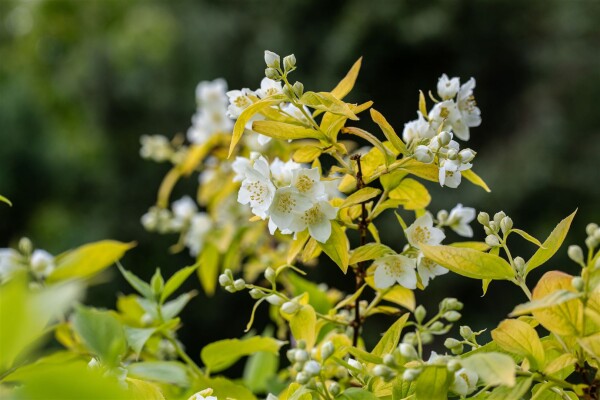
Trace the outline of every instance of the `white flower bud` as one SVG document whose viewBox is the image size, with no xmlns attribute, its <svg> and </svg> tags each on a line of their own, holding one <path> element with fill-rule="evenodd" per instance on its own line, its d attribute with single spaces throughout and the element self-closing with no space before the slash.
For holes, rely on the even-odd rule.
<svg viewBox="0 0 600 400">
<path fill-rule="evenodd" d="M 524 271 L 525 273 L 525 261 L 522 257 L 518 256 L 514 258 L 514 262 L 516 271 L 522 274 Z"/>
<path fill-rule="evenodd" d="M 459 361 L 454 359 L 452 359 L 448 361 L 447 366 L 448 371 L 453 372 L 455 372 L 461 368 L 461 365 Z"/>
<path fill-rule="evenodd" d="M 334 353 L 335 349 L 334 345 L 331 341 L 327 341 L 322 345 L 321 350 L 321 356 L 322 360 L 326 360 L 328 358 Z"/>
<path fill-rule="evenodd" d="M 449 311 L 445 313 L 444 312 L 443 318 L 450 322 L 454 322 L 458 321 L 461 317 L 461 315 L 459 312 L 455 311 Z"/>
<path fill-rule="evenodd" d="M 340 385 L 336 382 L 335 381 L 331 383 L 330 382 L 328 389 L 328 390 L 333 396 L 337 396 L 341 391 L 341 389 Z"/>
<path fill-rule="evenodd" d="M 480 212 L 477 217 L 478 222 L 483 225 L 486 226 L 489 224 L 489 214 L 485 212 Z"/>
<path fill-rule="evenodd" d="M 268 68 L 278 69 L 280 66 L 280 56 L 277 54 L 273 52 L 266 50 L 265 49 L 264 55 L 264 59 L 266 64 Z"/>
<path fill-rule="evenodd" d="M 456 160 L 458 157 L 458 152 L 454 149 L 449 149 L 446 154 L 446 157 L 451 160 Z"/>
<path fill-rule="evenodd" d="M 272 294 L 268 296 L 267 295 L 266 300 L 267 302 L 273 305 L 278 306 L 282 305 L 285 301 L 283 298 L 275 294 Z"/>
<path fill-rule="evenodd" d="M 438 332 L 442 331 L 444 328 L 444 324 L 440 321 L 435 321 L 430 327 L 430 331 L 435 333 Z"/>
<path fill-rule="evenodd" d="M 413 381 L 420 375 L 421 371 L 422 370 L 408 368 L 410 369 L 405 370 L 402 376 L 402 380 L 409 382 Z"/>
<path fill-rule="evenodd" d="M 264 294 L 263 292 L 258 289 L 254 288 L 249 291 L 251 298 L 257 300 L 263 298 Z"/>
<path fill-rule="evenodd" d="M 303 371 L 307 373 L 310 376 L 315 376 L 319 374 L 321 370 L 321 365 L 316 361 L 312 360 L 307 362 L 304 366 Z"/>
<path fill-rule="evenodd" d="M 419 336 L 421 336 L 421 340 L 423 344 L 428 344 L 433 342 L 433 335 L 429 332 L 424 332 Z"/>
<path fill-rule="evenodd" d="M 589 249 L 593 249 L 598 245 L 598 241 L 592 236 L 589 236 L 585 241 L 586 245 Z"/>
<path fill-rule="evenodd" d="M 382 358 L 385 365 L 390 367 L 394 367 L 396 364 L 394 357 L 392 354 L 385 354 Z"/>
<path fill-rule="evenodd" d="M 389 367 L 388 367 L 384 365 L 376 365 L 372 370 L 373 375 L 380 377 L 388 377 L 390 376 L 392 372 Z"/>
<path fill-rule="evenodd" d="M 448 211 L 444 210 L 440 210 L 437 214 L 437 218 L 440 223 L 443 224 L 447 219 L 449 215 Z"/>
<path fill-rule="evenodd" d="M 419 145 L 415 150 L 414 155 L 415 159 L 420 162 L 428 164 L 430 163 L 434 160 L 434 156 L 432 150 L 428 147 L 423 145 Z"/>
<path fill-rule="evenodd" d="M 498 239 L 495 235 L 488 235 L 487 237 L 486 235 L 485 242 L 486 244 L 491 247 L 497 247 L 501 244 L 500 243 Z"/>
<path fill-rule="evenodd" d="M 246 284 L 244 280 L 240 278 L 240 279 L 235 280 L 233 284 L 234 288 L 239 291 L 245 289 L 245 286 Z"/>
<path fill-rule="evenodd" d="M 418 343 L 418 341 L 415 334 L 412 332 L 408 332 L 410 333 L 405 334 L 402 340 L 403 343 L 408 344 L 414 346 Z"/>
<path fill-rule="evenodd" d="M 585 284 L 582 278 L 578 276 L 576 276 L 572 278 L 571 283 L 574 288 L 578 291 L 581 292 L 584 290 L 585 286 Z"/>
<path fill-rule="evenodd" d="M 269 267 L 265 270 L 264 275 L 265 277 L 269 282 L 274 283 L 276 278 L 276 274 L 274 269 L 270 267 Z"/>
<path fill-rule="evenodd" d="M 306 362 L 309 358 L 309 355 L 307 351 L 302 349 L 296 349 L 294 358 L 296 362 L 302 363 Z"/>
<path fill-rule="evenodd" d="M 266 77 L 275 81 L 279 81 L 281 80 L 281 76 L 279 72 L 276 69 L 272 68 L 266 68 L 265 71 L 265 75 Z"/>
<path fill-rule="evenodd" d="M 26 237 L 24 237 L 19 240 L 18 247 L 20 252 L 26 255 L 30 254 L 33 250 L 33 245 L 30 239 Z"/>
<path fill-rule="evenodd" d="M 292 301 L 286 301 L 281 307 L 281 311 L 287 314 L 295 314 L 301 307 L 301 305 L 296 302 Z"/>
<path fill-rule="evenodd" d="M 447 338 L 444 342 L 444 346 L 449 349 L 452 349 L 461 345 L 462 345 L 462 343 L 456 339 L 452 338 Z"/>
<path fill-rule="evenodd" d="M 503 218 L 502 219 L 500 223 L 500 227 L 503 233 L 506 234 L 511 230 L 513 226 L 513 222 L 511 218 L 507 216 Z"/>
<path fill-rule="evenodd" d="M 476 154 L 474 151 L 469 148 L 468 148 L 461 150 L 458 155 L 459 160 L 463 163 L 467 163 L 471 162 L 474 158 Z"/>
<path fill-rule="evenodd" d="M 295 94 L 298 98 L 302 97 L 302 96 L 304 92 L 304 85 L 300 82 L 296 81 L 293 86 L 293 90 Z"/>
<path fill-rule="evenodd" d="M 349 360 L 348 358 L 348 364 L 353 368 L 359 371 L 363 371 L 363 366 L 359 361 L 350 358 Z"/>
<path fill-rule="evenodd" d="M 493 220 L 494 219 L 495 224 L 499 226 L 501 221 L 507 215 L 502 211 L 495 213 Z"/>
<path fill-rule="evenodd" d="M 450 132 L 446 131 L 442 131 L 441 133 L 436 136 L 439 138 L 439 142 L 441 145 L 442 146 L 447 146 L 450 142 L 452 139 L 452 135 Z"/>
<path fill-rule="evenodd" d="M 598 229 L 598 225 L 595 223 L 589 223 L 586 227 L 586 233 L 588 236 L 592 236 Z"/>
<path fill-rule="evenodd" d="M 296 64 L 296 58 L 294 54 L 292 54 L 285 57 L 284 58 L 283 62 L 284 66 L 284 70 L 287 72 L 295 68 Z"/>
<path fill-rule="evenodd" d="M 568 256 L 575 262 L 581 265 L 584 261 L 584 257 L 583 252 L 580 246 L 576 245 L 570 245 L 568 249 Z"/>
<path fill-rule="evenodd" d="M 310 377 L 304 372 L 299 372 L 296 376 L 296 382 L 302 384 L 306 384 L 310 379 Z"/>
<path fill-rule="evenodd" d="M 414 314 L 415 318 L 418 323 L 422 322 L 426 316 L 426 312 L 425 308 L 421 305 L 420 305 L 415 309 Z"/>
<path fill-rule="evenodd" d="M 399 348 L 400 352 L 403 357 L 408 360 L 413 360 L 418 359 L 418 354 L 416 350 L 413 345 L 406 343 L 400 343 Z"/>
</svg>

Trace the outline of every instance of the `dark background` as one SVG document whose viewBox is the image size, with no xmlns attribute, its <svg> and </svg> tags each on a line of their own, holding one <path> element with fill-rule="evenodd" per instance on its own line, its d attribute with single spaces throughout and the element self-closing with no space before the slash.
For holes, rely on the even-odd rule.
<svg viewBox="0 0 600 400">
<path fill-rule="evenodd" d="M 29 236 L 36 246 L 56 254 L 83 243 L 108 238 L 138 241 L 139 246 L 124 257 L 124 266 L 147 278 L 158 265 L 167 275 L 194 261 L 186 254 L 170 255 L 166 249 L 177 238 L 145 233 L 138 220 L 154 201 L 158 185 L 168 166 L 144 161 L 138 156 L 140 135 L 185 133 L 195 108 L 194 89 L 198 81 L 224 77 L 231 88 L 258 87 L 264 69 L 263 52 L 266 48 L 284 55 L 295 52 L 299 68 L 294 77 L 303 82 L 307 90 L 330 90 L 358 57 L 363 56 L 363 69 L 349 100 L 357 102 L 371 99 L 397 130 L 416 116 L 418 89 L 434 90 L 440 73 L 478 80 L 475 94 L 484 119 L 481 127 L 472 129 L 469 145 L 478 152 L 474 168 L 492 188 L 491 195 L 465 182 L 457 191 L 428 184 L 434 198 L 432 210 L 449 209 L 458 202 L 492 213 L 503 209 L 519 227 L 543 240 L 557 222 L 579 207 L 572 231 L 559 254 L 530 278 L 530 287 L 543 271 L 553 267 L 578 272 L 566 256 L 566 244 L 583 243 L 585 224 L 600 221 L 598 203 L 600 199 L 600 1 L 582 0 L 380 1 L 98 1 L 1 1 L 0 6 L 0 193 L 13 200 L 14 208 L 0 207 L 0 247 L 15 245 L 21 236 Z M 194 357 L 202 345 L 219 338 L 240 336 L 249 316 L 248 295 L 219 293 L 211 300 L 201 295 L 188 305 L 181 335 Z M 467 303 L 464 322 L 476 329 L 492 328 L 525 296 L 507 283 L 495 282 L 484 299 L 478 282 L 450 275 L 435 280 L 425 296 L 417 295 L 430 309 L 445 296 L 455 296 Z M 112 308 L 117 291 L 131 291 L 115 273 L 113 283 L 92 287 L 87 302 Z M 515 238 L 513 255 L 530 256 L 534 247 Z M 382 240 L 398 248 L 397 231 L 383 230 Z M 338 272 L 326 264 L 331 274 L 315 273 L 331 281 L 340 280 Z M 178 186 L 175 196 L 192 191 L 193 181 Z M 373 343 L 383 325 L 373 323 L 368 340 Z M 187 288 L 198 288 L 198 282 L 190 278 Z M 484 232 L 476 225 L 476 234 L 480 239 Z"/>
</svg>

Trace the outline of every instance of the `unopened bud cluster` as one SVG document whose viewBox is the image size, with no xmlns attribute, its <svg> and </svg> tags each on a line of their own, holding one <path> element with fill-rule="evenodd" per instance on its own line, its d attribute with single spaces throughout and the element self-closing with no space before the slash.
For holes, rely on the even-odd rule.
<svg viewBox="0 0 600 400">
<path fill-rule="evenodd" d="M 231 293 L 234 293 L 246 289 L 246 282 L 241 278 L 234 280 L 234 278 L 231 270 L 227 269 L 219 276 L 218 280 L 220 285 L 226 290 Z"/>
</svg>

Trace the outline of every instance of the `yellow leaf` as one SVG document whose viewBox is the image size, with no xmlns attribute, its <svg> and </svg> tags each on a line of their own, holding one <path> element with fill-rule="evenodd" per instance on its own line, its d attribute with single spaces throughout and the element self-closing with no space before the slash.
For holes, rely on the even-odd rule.
<svg viewBox="0 0 600 400">
<path fill-rule="evenodd" d="M 482 252 L 468 248 L 460 248 L 449 246 L 432 246 L 420 244 L 421 249 L 426 257 L 456 273 L 464 276 L 476 279 L 487 279 L 508 280 L 514 278 L 514 272 L 511 266 L 503 259 L 498 256 L 491 254 Z"/>
<path fill-rule="evenodd" d="M 568 353 L 564 353 L 559 356 L 547 364 L 544 368 L 543 372 L 548 375 L 553 375 L 560 371 L 577 363 L 578 359 L 572 354 Z"/>
<path fill-rule="evenodd" d="M 527 262 L 526 267 L 527 273 L 541 265 L 551 258 L 561 246 L 567 234 L 573 219 L 577 211 L 577 210 L 571 214 L 560 222 L 554 229 L 542 245 Z"/>
<path fill-rule="evenodd" d="M 318 242 L 318 244 L 323 251 L 338 265 L 344 274 L 347 272 L 349 261 L 349 241 L 344 231 L 337 221 L 331 221 L 332 229 L 331 235 L 326 243 L 322 243 Z"/>
<path fill-rule="evenodd" d="M 299 149 L 295 151 L 292 157 L 295 162 L 302 163 L 310 163 L 320 156 L 322 153 L 322 149 L 319 147 L 311 145 L 304 145 Z"/>
<path fill-rule="evenodd" d="M 407 154 L 407 149 L 405 144 L 400 138 L 392 127 L 381 113 L 371 107 L 370 111 L 371 117 L 375 123 L 379 126 L 387 139 L 393 146 L 397 151 L 403 154 Z"/>
<path fill-rule="evenodd" d="M 282 122 L 262 120 L 253 121 L 252 130 L 261 134 L 280 140 L 311 139 L 325 140 L 327 139 L 321 132 L 298 125 L 290 124 Z"/>
<path fill-rule="evenodd" d="M 383 299 L 390 302 L 397 304 L 406 308 L 411 311 L 413 311 L 416 305 L 415 300 L 414 292 L 411 290 L 399 285 L 395 285 L 390 289 L 384 292 Z"/>
<path fill-rule="evenodd" d="M 332 95 L 341 100 L 351 91 L 354 86 L 356 80 L 361 67 L 362 57 L 360 57 L 353 65 L 349 71 L 346 75 L 336 86 L 331 92 L 331 96 Z"/>
<path fill-rule="evenodd" d="M 289 248 L 287 256 L 287 263 L 292 264 L 294 260 L 299 253 L 304 247 L 309 238 L 308 230 L 303 230 L 305 231 L 300 232 L 296 235 L 296 239 L 292 242 Z"/>
<path fill-rule="evenodd" d="M 501 322 L 498 327 L 491 332 L 493 340 L 503 349 L 511 353 L 527 357 L 531 365 L 534 370 L 539 370 L 544 367 L 545 359 L 544 349 L 537 333 L 530 325 L 522 321 L 514 319 L 508 319 Z"/>
<path fill-rule="evenodd" d="M 0 196 L 0 202 L 3 202 L 9 205 L 10 206 L 12 206 L 12 202 L 11 204 L 10 200 L 5 197 L 1 195 Z"/>
<path fill-rule="evenodd" d="M 352 251 L 349 262 L 350 264 L 354 264 L 365 261 L 372 260 L 388 255 L 395 254 L 395 251 L 385 245 L 377 243 L 368 243 L 364 245 L 359 247 Z"/>
<path fill-rule="evenodd" d="M 131 378 L 126 378 L 126 381 L 129 385 L 129 390 L 134 400 L 165 400 L 165 398 L 157 385 L 143 380 Z"/>
<path fill-rule="evenodd" d="M 431 203 L 431 197 L 427 189 L 419 182 L 411 178 L 406 178 L 401 181 L 399 185 L 389 193 L 389 198 L 401 201 L 402 206 L 407 210 L 416 210 L 425 208 Z"/>
<path fill-rule="evenodd" d="M 396 321 L 385 333 L 371 352 L 371 354 L 378 356 L 382 356 L 385 354 L 391 353 L 398 345 L 403 328 L 404 327 L 409 316 L 409 313 L 406 313 Z"/>
<path fill-rule="evenodd" d="M 348 197 L 344 201 L 339 208 L 344 208 L 353 206 L 367 201 L 372 199 L 380 194 L 382 190 L 370 187 L 366 187 L 359 190 Z"/>
<path fill-rule="evenodd" d="M 207 296 L 211 296 L 214 295 L 219 271 L 219 252 L 217 248 L 214 244 L 207 242 L 198 257 L 197 263 L 199 266 L 197 270 L 197 274 L 204 291 Z"/>
<path fill-rule="evenodd" d="M 585 337 L 586 338 L 577 339 L 577 341 L 582 348 L 594 358 L 598 361 L 600 361 L 600 333 L 598 333 L 593 335 Z"/>
<path fill-rule="evenodd" d="M 533 315 L 546 329 L 556 334 L 563 336 L 577 336 L 582 330 L 583 305 L 579 299 L 573 299 L 551 307 L 531 311 Z M 539 300 L 558 290 L 575 291 L 571 284 L 572 276 L 568 274 L 558 271 L 549 271 L 542 276 L 532 293 L 532 300 Z"/>
<path fill-rule="evenodd" d="M 167 173 L 163 179 L 159 188 L 157 199 L 157 205 L 162 208 L 168 208 L 169 198 L 173 188 L 181 176 L 181 171 L 179 167 L 174 167 Z"/>
<path fill-rule="evenodd" d="M 303 305 L 301 309 L 294 314 L 290 319 L 290 329 L 296 341 L 305 339 L 308 351 L 315 345 L 316 336 L 316 314 L 312 306 L 308 305 Z"/>
<path fill-rule="evenodd" d="M 461 172 L 462 176 L 469 181 L 477 186 L 479 186 L 485 190 L 487 192 L 491 192 L 491 191 L 487 185 L 483 180 L 483 179 L 470 169 Z"/>
<path fill-rule="evenodd" d="M 425 97 L 422 91 L 420 89 L 419 94 L 419 110 L 424 117 L 428 119 L 428 115 L 427 110 Z"/>
<path fill-rule="evenodd" d="M 54 282 L 67 279 L 89 277 L 112 265 L 118 260 L 123 257 L 124 253 L 135 246 L 136 242 L 126 243 L 110 240 L 101 241 L 87 244 L 61 254 L 56 259 L 56 267 L 46 280 L 49 282 Z"/>
<path fill-rule="evenodd" d="M 480 251 L 488 251 L 490 248 L 485 242 L 467 241 L 463 242 L 459 242 L 451 243 L 450 246 L 462 248 L 469 248 Z"/>
<path fill-rule="evenodd" d="M 358 118 L 350 108 L 348 104 L 344 102 L 327 92 L 314 92 L 308 91 L 303 94 L 299 101 L 302 104 L 317 110 L 326 111 L 335 114 L 344 116 L 352 120 L 358 120 Z"/>
<path fill-rule="evenodd" d="M 461 364 L 466 368 L 476 372 L 484 383 L 490 385 L 504 385 L 512 388 L 516 382 L 515 376 L 516 372 L 516 366 L 514 360 L 509 356 L 505 354 L 494 352 L 487 352 L 485 353 L 476 353 L 461 360 Z"/>
<path fill-rule="evenodd" d="M 407 172 L 421 178 L 434 182 L 439 182 L 439 170 L 437 166 L 433 164 L 427 164 L 417 161 L 413 159 L 403 159 L 396 162 L 400 165 L 399 169 Z M 394 164 L 390 165 L 390 169 L 394 168 Z"/>
</svg>

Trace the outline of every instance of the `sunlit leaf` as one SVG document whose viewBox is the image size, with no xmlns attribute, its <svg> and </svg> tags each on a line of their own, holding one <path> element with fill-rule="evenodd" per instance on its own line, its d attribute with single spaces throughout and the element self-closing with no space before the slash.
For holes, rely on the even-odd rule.
<svg viewBox="0 0 600 400">
<path fill-rule="evenodd" d="M 292 334 L 296 341 L 301 340 L 305 341 L 308 349 L 312 349 L 316 340 L 316 335 L 317 323 L 315 309 L 309 305 L 303 305 L 300 310 L 291 316 L 289 323 Z"/>
<path fill-rule="evenodd" d="M 132 363 L 127 366 L 128 375 L 142 379 L 173 384 L 184 387 L 189 386 L 190 380 L 187 371 L 187 367 L 179 362 L 169 361 L 148 361 L 144 362 L 140 362 Z"/>
<path fill-rule="evenodd" d="M 196 265 L 185 267 L 181 269 L 171 276 L 167 281 L 164 286 L 161 297 L 161 302 L 164 302 L 172 293 L 176 291 L 191 274 L 198 268 L 199 264 L 198 262 Z"/>
<path fill-rule="evenodd" d="M 349 264 L 356 264 L 363 261 L 374 260 L 381 257 L 388 255 L 395 254 L 395 251 L 389 247 L 385 245 L 377 243 L 368 243 L 353 250 L 350 255 Z"/>
<path fill-rule="evenodd" d="M 514 228 L 510 230 L 523 238 L 538 246 L 538 247 L 542 247 L 543 246 L 541 242 L 537 239 L 531 235 L 524 231 L 519 229 L 514 229 Z"/>
<path fill-rule="evenodd" d="M 447 393 L 453 378 L 453 376 L 445 366 L 427 366 L 419 376 L 416 382 L 416 399 L 441 400 L 445 400 L 448 398 Z"/>
<path fill-rule="evenodd" d="M 127 377 L 126 381 L 129 385 L 129 391 L 131 394 L 133 400 L 166 400 L 160 389 L 156 384 L 142 380 Z"/>
<path fill-rule="evenodd" d="M 578 338 L 577 341 L 582 348 L 598 362 L 600 361 L 600 333 L 595 333 L 597 334 L 592 335 L 582 338 Z"/>
<path fill-rule="evenodd" d="M 470 169 L 466 170 L 461 172 L 461 173 L 464 178 L 468 180 L 472 183 L 482 188 L 487 192 L 491 192 L 490 188 L 487 185 L 483 180 L 482 178 L 478 176 L 475 172 Z"/>
<path fill-rule="evenodd" d="M 349 244 L 348 239 L 344 231 L 336 221 L 331 221 L 332 230 L 331 235 L 326 243 L 322 243 L 318 242 L 319 247 L 338 265 L 344 274 L 347 272 L 349 261 Z"/>
<path fill-rule="evenodd" d="M 385 291 L 383 298 L 385 300 L 397 304 L 406 308 L 409 310 L 413 311 L 416 305 L 414 292 L 411 290 L 399 285 L 395 285 L 390 289 Z"/>
<path fill-rule="evenodd" d="M 312 145 L 303 145 L 302 147 L 295 151 L 292 157 L 295 162 L 302 163 L 310 163 L 320 156 L 322 153 L 322 148 Z"/>
<path fill-rule="evenodd" d="M 127 342 L 137 355 L 140 354 L 145 344 L 152 335 L 156 332 L 157 328 L 136 328 L 125 326 L 124 331 L 126 336 Z"/>
<path fill-rule="evenodd" d="M 302 104 L 317 110 L 326 111 L 335 114 L 342 115 L 352 120 L 358 120 L 358 118 L 352 111 L 348 105 L 330 93 L 326 92 L 314 92 L 308 91 L 303 94 L 299 101 Z"/>
<path fill-rule="evenodd" d="M 513 387 L 516 383 L 515 379 L 516 367 L 514 360 L 509 356 L 505 354 L 493 352 L 487 353 L 479 353 L 471 355 L 461 360 L 461 364 L 466 368 L 476 372 L 484 383 L 490 385 L 504 385 L 508 387 Z"/>
<path fill-rule="evenodd" d="M 119 264 L 117 264 L 119 269 L 123 276 L 134 289 L 144 297 L 148 299 L 154 299 L 154 294 L 150 285 L 142 280 L 131 272 L 126 270 Z"/>
<path fill-rule="evenodd" d="M 206 345 L 202 350 L 200 355 L 203 363 L 212 372 L 218 372 L 226 369 L 243 357 L 258 351 L 265 351 L 278 354 L 279 348 L 285 343 L 272 338 L 255 336 L 247 339 L 225 339 Z"/>
<path fill-rule="evenodd" d="M 297 296 L 307 292 L 309 296 L 309 302 L 315 309 L 318 312 L 326 314 L 330 308 L 331 304 L 327 297 L 327 293 L 320 288 L 317 284 L 309 280 L 303 278 L 293 272 L 289 272 L 285 274 L 287 279 L 291 285 L 291 291 L 293 296 Z"/>
<path fill-rule="evenodd" d="M 336 86 L 331 92 L 331 96 L 332 95 L 341 100 L 351 91 L 354 86 L 355 82 L 357 78 L 361 67 L 362 57 L 360 57 L 353 65 L 346 75 Z"/>
<path fill-rule="evenodd" d="M 397 347 L 403 329 L 409 316 L 409 313 L 406 313 L 396 321 L 385 333 L 371 352 L 373 354 L 379 356 L 390 353 Z"/>
<path fill-rule="evenodd" d="M 220 256 L 218 248 L 214 244 L 207 242 L 198 257 L 198 262 L 199 266 L 197 272 L 202 287 L 207 296 L 212 296 L 215 292 L 219 270 L 219 262 Z"/>
<path fill-rule="evenodd" d="M 527 357 L 532 367 L 537 370 L 543 368 L 545 361 L 545 356 L 544 349 L 537 333 L 530 325 L 522 321 L 514 319 L 508 319 L 501 322 L 498 327 L 491 332 L 492 338 L 503 350 L 512 353 Z"/>
<path fill-rule="evenodd" d="M 272 138 L 281 140 L 314 139 L 325 140 L 326 138 L 321 132 L 298 125 L 284 123 L 280 122 L 264 120 L 253 121 L 252 130 Z"/>
<path fill-rule="evenodd" d="M 375 188 L 370 187 L 366 187 L 359 190 L 346 198 L 339 208 L 344 208 L 363 203 L 374 198 L 380 194 L 382 190 Z"/>
<path fill-rule="evenodd" d="M 527 261 L 526 265 L 527 273 L 544 263 L 552 257 L 560 247 L 566 237 L 572 221 L 577 211 L 575 211 L 559 223 L 554 229 L 542 245 L 543 247 L 539 248 L 533 256 Z"/>
<path fill-rule="evenodd" d="M 10 200 L 5 197 L 1 195 L 0 196 L 0 202 L 3 202 L 9 205 L 10 206 L 12 206 L 12 204 Z"/>
<path fill-rule="evenodd" d="M 514 387 L 501 386 L 493 390 L 490 395 L 486 399 L 490 400 L 494 400 L 521 399 L 526 395 L 532 385 L 533 379 L 532 377 L 528 377 L 524 378 L 517 378 Z"/>
<path fill-rule="evenodd" d="M 387 139 L 394 147 L 397 151 L 403 154 L 407 154 L 407 150 L 406 146 L 382 114 L 371 107 L 370 111 L 371 117 L 375 123 L 377 123 L 381 129 Z"/>
<path fill-rule="evenodd" d="M 389 198 L 400 201 L 402 206 L 407 210 L 416 210 L 425 208 L 431 203 L 431 197 L 427 189 L 419 182 L 411 178 L 405 178 L 393 190 L 389 192 Z"/>
<path fill-rule="evenodd" d="M 545 296 L 517 306 L 515 308 L 511 313 L 510 316 L 519 316 L 531 313 L 531 312 L 559 305 L 568 301 L 581 297 L 581 294 L 570 290 L 563 289 L 551 292 Z"/>
</svg>

